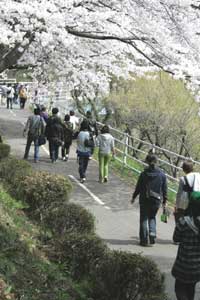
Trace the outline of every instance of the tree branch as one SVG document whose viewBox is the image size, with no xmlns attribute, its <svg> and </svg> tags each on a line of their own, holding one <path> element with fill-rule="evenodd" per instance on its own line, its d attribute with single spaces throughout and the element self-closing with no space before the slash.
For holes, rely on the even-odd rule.
<svg viewBox="0 0 200 300">
<path fill-rule="evenodd" d="M 34 39 L 34 33 L 28 32 L 26 32 L 25 36 L 24 34 L 24 39 L 28 39 L 28 43 L 24 46 L 21 45 L 21 43 L 16 43 L 14 47 L 4 55 L 1 57 L 0 62 L 0 73 L 7 69 L 11 68 L 12 66 L 17 64 L 17 62 L 22 56 L 29 46 Z"/>
</svg>

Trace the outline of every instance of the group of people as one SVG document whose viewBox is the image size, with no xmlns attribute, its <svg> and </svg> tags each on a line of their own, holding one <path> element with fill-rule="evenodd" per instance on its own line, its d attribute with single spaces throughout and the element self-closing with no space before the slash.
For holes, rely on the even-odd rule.
<svg viewBox="0 0 200 300">
<path fill-rule="evenodd" d="M 110 133 L 108 125 L 104 125 L 99 132 L 96 121 L 93 120 L 91 112 L 87 111 L 86 116 L 80 123 L 79 119 L 75 115 L 73 110 L 66 114 L 63 121 L 60 117 L 58 108 L 53 108 L 50 117 L 48 114 L 45 107 L 35 107 L 33 115 L 29 116 L 24 129 L 24 136 L 27 132 L 27 141 L 24 155 L 24 159 L 28 159 L 30 148 L 33 141 L 34 143 L 34 161 L 36 164 L 39 160 L 39 148 L 41 144 L 41 137 L 46 137 L 49 144 L 49 153 L 52 163 L 55 163 L 59 157 L 59 149 L 61 148 L 62 161 L 68 161 L 70 149 L 73 139 L 77 139 L 77 148 L 76 152 L 79 165 L 78 169 L 81 183 L 86 182 L 86 175 L 88 164 L 92 157 L 95 147 L 98 147 L 99 169 L 99 182 L 103 183 L 108 181 L 108 167 L 110 159 L 115 155 L 114 138 Z"/>
<path fill-rule="evenodd" d="M 27 141 L 24 158 L 27 159 L 32 141 L 34 144 L 34 161 L 38 163 L 39 157 L 39 148 L 40 144 L 39 139 L 41 136 L 45 136 L 49 143 L 49 152 L 52 163 L 57 162 L 60 146 L 63 161 L 67 161 L 69 157 L 69 152 L 73 139 L 77 139 L 77 149 L 76 151 L 79 165 L 78 169 L 81 183 L 86 182 L 86 175 L 88 164 L 93 154 L 94 148 L 98 146 L 99 172 L 99 182 L 103 183 L 108 181 L 108 167 L 110 159 L 115 153 L 114 139 L 109 130 L 109 126 L 105 125 L 99 130 L 97 124 L 93 119 L 90 111 L 86 112 L 86 117 L 80 121 L 75 115 L 74 110 L 65 115 L 64 120 L 60 118 L 58 108 L 53 108 L 50 117 L 46 111 L 45 107 L 38 107 L 34 109 L 34 114 L 28 118 L 26 125 L 24 129 L 24 133 L 28 132 Z M 178 192 L 176 197 L 175 220 L 176 224 L 172 240 L 179 245 L 177 256 L 172 269 L 172 274 L 175 278 L 175 292 L 178 300 L 194 300 L 195 290 L 195 285 L 200 279 L 200 173 L 193 172 L 193 163 L 190 161 L 185 161 L 182 166 L 185 176 L 180 178 Z M 156 230 L 156 216 L 161 205 L 165 211 L 167 204 L 167 178 L 163 171 L 157 167 L 157 158 L 155 154 L 151 153 L 146 156 L 147 166 L 139 177 L 134 191 L 132 197 L 131 202 L 132 204 L 139 195 L 140 212 L 139 237 L 141 246 L 151 246 L 155 244 L 157 235 Z M 199 192 L 199 199 L 196 195 L 195 201 L 191 196 L 192 191 Z"/>
<path fill-rule="evenodd" d="M 1 104 L 5 103 L 3 99 L 6 99 L 6 105 L 7 109 L 13 109 L 13 104 L 18 104 L 19 102 L 20 108 L 20 109 L 24 109 L 27 98 L 27 89 L 24 85 L 18 84 L 9 84 L 6 86 L 1 86 L 0 90 L 1 98 Z"/>
<path fill-rule="evenodd" d="M 200 281 L 200 173 L 194 172 L 193 169 L 193 163 L 190 161 L 185 161 L 182 166 L 185 176 L 180 178 L 178 192 L 176 198 L 176 205 L 174 214 L 176 224 L 173 236 L 173 241 L 179 245 L 177 256 L 172 269 L 172 274 L 175 278 L 175 291 L 177 300 L 194 300 L 195 290 L 196 283 Z M 167 180 L 166 176 L 157 166 L 157 157 L 153 154 L 149 154 L 146 158 L 147 167 L 144 170 L 140 175 L 131 199 L 131 203 L 134 203 L 137 196 L 139 195 L 140 213 L 140 227 L 139 234 L 141 246 L 149 246 L 155 244 L 156 240 L 156 215 L 160 206 L 162 205 L 164 210 L 167 203 Z"/>
</svg>

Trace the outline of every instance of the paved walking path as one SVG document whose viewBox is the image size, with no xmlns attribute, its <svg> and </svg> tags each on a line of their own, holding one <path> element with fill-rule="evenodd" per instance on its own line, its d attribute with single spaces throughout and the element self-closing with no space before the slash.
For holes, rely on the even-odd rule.
<svg viewBox="0 0 200 300">
<path fill-rule="evenodd" d="M 98 181 L 98 167 L 97 162 L 93 160 L 89 162 L 87 174 L 87 180 L 84 185 L 80 184 L 78 178 L 78 166 L 76 161 L 75 144 L 71 148 L 69 161 L 64 163 L 61 159 L 53 165 L 49 159 L 47 145 L 40 147 L 40 162 L 36 164 L 33 161 L 33 146 L 30 152 L 30 163 L 38 170 L 45 170 L 53 173 L 57 173 L 69 176 L 73 183 L 74 189 L 72 196 L 72 201 L 81 204 L 92 212 L 96 218 L 96 229 L 101 238 L 107 242 L 109 247 L 113 249 L 123 250 L 137 253 L 141 253 L 151 258 L 157 263 L 159 267 L 166 275 L 166 289 L 169 295 L 169 300 L 175 300 L 174 289 L 174 280 L 170 274 L 172 265 L 175 259 L 177 250 L 177 246 L 172 243 L 172 237 L 174 226 L 173 215 L 167 224 L 160 222 L 159 216 L 157 220 L 157 232 L 158 238 L 155 247 L 144 248 L 139 246 L 138 232 L 139 216 L 138 204 L 130 205 L 131 194 L 134 188 L 114 174 L 110 174 L 109 182 L 101 185 Z M 31 113 L 27 110 L 21 110 L 16 107 L 12 110 L 8 110 L 4 107 L 0 107 L 0 131 L 12 148 L 12 153 L 22 159 L 24 152 L 26 140 L 22 135 L 23 125 Z M 196 300 L 200 300 L 200 290 L 198 286 Z"/>
</svg>

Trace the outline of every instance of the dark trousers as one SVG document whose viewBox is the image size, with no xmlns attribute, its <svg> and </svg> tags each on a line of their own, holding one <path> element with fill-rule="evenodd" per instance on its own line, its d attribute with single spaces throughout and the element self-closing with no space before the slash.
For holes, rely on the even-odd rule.
<svg viewBox="0 0 200 300">
<path fill-rule="evenodd" d="M 156 215 L 158 211 L 158 207 L 152 206 L 148 206 L 140 204 L 140 227 L 139 234 L 141 243 L 142 242 L 148 242 L 148 237 L 151 236 L 155 238 L 156 236 Z"/>
<path fill-rule="evenodd" d="M 65 143 L 62 147 L 62 157 L 66 157 L 64 156 L 69 155 L 69 152 L 71 144 L 67 143 Z"/>
<path fill-rule="evenodd" d="M 24 109 L 26 100 L 25 98 L 20 98 L 20 108 L 23 109 Z"/>
<path fill-rule="evenodd" d="M 8 110 L 10 107 L 12 109 L 13 102 L 13 98 L 7 98 L 7 106 Z"/>
<path fill-rule="evenodd" d="M 79 157 L 79 171 L 80 177 L 81 179 L 86 177 L 86 172 L 88 164 L 89 158 L 90 157 Z"/>
<path fill-rule="evenodd" d="M 49 139 L 49 150 L 50 158 L 52 161 L 56 161 L 58 159 L 59 149 L 59 145 L 57 145 L 54 143 L 53 143 L 52 139 Z"/>
<path fill-rule="evenodd" d="M 178 300 L 194 300 L 195 291 L 195 287 L 196 283 L 185 283 L 180 281 L 176 279 L 175 284 L 175 291 L 177 299 Z"/>
</svg>

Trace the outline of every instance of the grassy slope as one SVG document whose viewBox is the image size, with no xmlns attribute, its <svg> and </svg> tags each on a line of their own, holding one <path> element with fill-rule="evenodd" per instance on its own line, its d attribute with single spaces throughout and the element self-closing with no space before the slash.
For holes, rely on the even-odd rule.
<svg viewBox="0 0 200 300">
<path fill-rule="evenodd" d="M 0 184 L 0 277 L 0 299 L 44 300 L 48 299 L 57 300 L 66 300 L 71 299 L 81 300 L 85 299 L 78 287 L 73 284 L 70 279 L 66 277 L 66 272 L 64 275 L 57 265 L 51 263 L 42 251 L 42 245 L 38 238 L 40 234 L 40 229 L 29 221 L 22 211 L 23 205 L 12 198 L 7 194 Z M 7 284 L 1 288 L 1 280 Z"/>
</svg>

